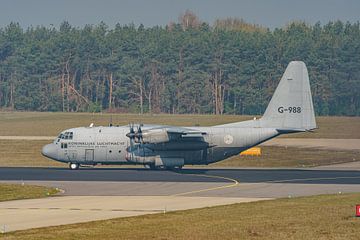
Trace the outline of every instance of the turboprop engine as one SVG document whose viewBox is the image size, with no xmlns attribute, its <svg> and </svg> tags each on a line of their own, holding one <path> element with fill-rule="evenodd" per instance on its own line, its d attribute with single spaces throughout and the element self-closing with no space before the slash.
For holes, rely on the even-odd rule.
<svg viewBox="0 0 360 240">
<path fill-rule="evenodd" d="M 167 132 L 166 129 L 154 129 L 150 130 L 147 130 L 135 133 L 135 142 L 140 143 L 147 143 L 152 144 L 168 142 L 169 141 L 169 137 Z"/>
<path fill-rule="evenodd" d="M 133 126 L 130 126 L 130 131 L 126 136 L 128 137 L 136 143 L 148 144 L 152 144 L 163 143 L 168 142 L 170 138 L 166 130 L 167 129 L 157 129 L 145 130 L 143 131 L 140 125 L 135 133 Z"/>
</svg>

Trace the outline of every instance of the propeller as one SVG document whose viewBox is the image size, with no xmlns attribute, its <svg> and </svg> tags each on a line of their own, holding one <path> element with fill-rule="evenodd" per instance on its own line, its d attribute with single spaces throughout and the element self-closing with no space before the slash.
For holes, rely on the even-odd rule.
<svg viewBox="0 0 360 240">
<path fill-rule="evenodd" d="M 135 133 L 133 123 L 129 123 L 130 132 L 125 135 L 130 139 L 130 146 L 127 147 L 127 151 L 129 155 L 129 157 L 126 157 L 132 159 L 133 157 L 134 145 Z"/>
<path fill-rule="evenodd" d="M 142 124 L 141 124 L 137 127 L 137 131 L 135 133 L 134 126 L 133 124 L 128 125 L 130 126 L 130 132 L 125 135 L 129 138 L 130 138 L 132 144 L 133 143 L 135 139 L 135 142 L 139 143 L 143 143 L 143 139 L 142 130 L 141 128 Z"/>
<path fill-rule="evenodd" d="M 137 138 L 138 142 L 139 142 L 143 143 L 143 139 L 141 125 L 139 125 L 137 129 L 137 133 L 136 131 L 135 136 Z"/>
<path fill-rule="evenodd" d="M 130 138 L 132 140 L 134 140 L 136 135 L 135 133 L 133 124 L 129 124 L 130 128 L 130 132 L 125 135 Z"/>
</svg>

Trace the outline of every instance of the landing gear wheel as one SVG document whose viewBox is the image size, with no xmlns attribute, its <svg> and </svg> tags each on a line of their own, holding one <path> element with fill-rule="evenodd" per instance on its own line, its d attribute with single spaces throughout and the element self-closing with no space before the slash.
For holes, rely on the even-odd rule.
<svg viewBox="0 0 360 240">
<path fill-rule="evenodd" d="M 69 167 L 71 170 L 75 170 L 79 169 L 79 166 L 81 166 L 77 163 L 71 163 L 70 162 Z"/>
<path fill-rule="evenodd" d="M 181 171 L 181 170 L 183 166 L 176 166 L 172 167 L 168 167 L 166 168 L 167 170 L 176 171 Z"/>
<path fill-rule="evenodd" d="M 148 165 L 151 170 L 157 170 L 157 167 L 156 169 L 155 164 L 150 164 Z"/>
</svg>

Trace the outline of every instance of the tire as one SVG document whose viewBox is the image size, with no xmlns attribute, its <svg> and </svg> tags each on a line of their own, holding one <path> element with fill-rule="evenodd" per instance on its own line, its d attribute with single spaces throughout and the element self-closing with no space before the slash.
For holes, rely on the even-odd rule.
<svg viewBox="0 0 360 240">
<path fill-rule="evenodd" d="M 175 166 L 171 167 L 167 167 L 163 168 L 166 170 L 175 171 L 181 171 L 181 170 L 183 166 Z"/>
<path fill-rule="evenodd" d="M 156 166 L 154 165 L 156 164 L 150 164 L 148 165 L 151 171 L 152 170 L 157 170 Z"/>
<path fill-rule="evenodd" d="M 71 170 L 75 170 L 79 169 L 79 166 L 81 166 L 77 163 L 69 163 L 69 167 Z"/>
</svg>

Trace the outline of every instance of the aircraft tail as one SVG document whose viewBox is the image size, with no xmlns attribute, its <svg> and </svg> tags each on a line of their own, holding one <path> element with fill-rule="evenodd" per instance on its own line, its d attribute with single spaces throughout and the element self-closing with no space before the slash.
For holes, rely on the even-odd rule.
<svg viewBox="0 0 360 240">
<path fill-rule="evenodd" d="M 311 92 L 308 73 L 305 63 L 301 61 L 291 61 L 288 65 L 263 116 L 260 120 L 263 127 L 277 128 L 279 132 L 308 131 L 317 128 L 316 124 Z"/>
</svg>

